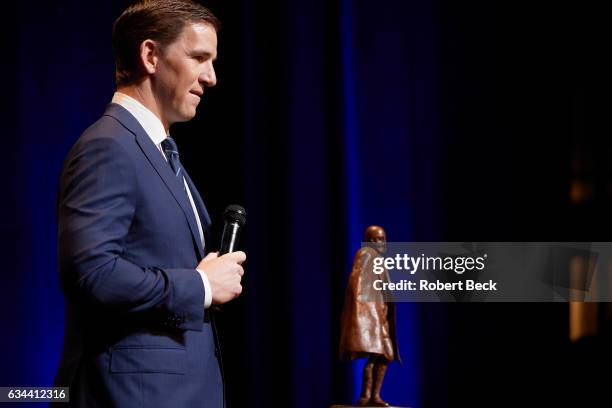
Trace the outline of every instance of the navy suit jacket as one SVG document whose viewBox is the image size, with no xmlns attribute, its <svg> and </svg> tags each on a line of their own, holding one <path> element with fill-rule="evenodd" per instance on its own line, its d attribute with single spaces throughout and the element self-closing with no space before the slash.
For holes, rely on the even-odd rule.
<svg viewBox="0 0 612 408">
<path fill-rule="evenodd" d="M 66 327 L 63 353 L 55 384 L 70 387 L 72 407 L 203 407 L 218 408 L 224 406 L 223 383 L 214 327 L 209 312 L 204 310 L 204 285 L 195 268 L 205 254 L 199 236 L 195 216 L 185 191 L 158 149 L 135 118 L 120 105 L 110 104 L 102 117 L 84 132 L 68 154 L 61 175 L 58 196 L 59 269 L 66 302 Z M 208 228 L 210 221 L 206 208 L 191 179 L 184 173 L 204 228 Z"/>
</svg>

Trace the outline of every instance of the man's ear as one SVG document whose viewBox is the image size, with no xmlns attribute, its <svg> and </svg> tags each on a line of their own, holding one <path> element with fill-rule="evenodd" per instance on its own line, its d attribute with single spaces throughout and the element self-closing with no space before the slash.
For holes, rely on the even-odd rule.
<svg viewBox="0 0 612 408">
<path fill-rule="evenodd" d="M 141 43 L 140 48 L 140 60 L 145 72 L 148 74 L 152 74 L 155 73 L 157 65 L 160 48 L 159 49 L 159 44 L 152 40 L 148 39 Z"/>
</svg>

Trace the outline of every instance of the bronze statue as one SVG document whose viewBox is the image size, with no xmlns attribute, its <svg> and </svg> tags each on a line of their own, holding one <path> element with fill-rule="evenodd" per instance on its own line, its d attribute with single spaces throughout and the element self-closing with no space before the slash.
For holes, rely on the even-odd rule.
<svg viewBox="0 0 612 408">
<path fill-rule="evenodd" d="M 357 404 L 363 406 L 389 407 L 389 404 L 382 399 L 380 394 L 384 377 L 389 363 L 395 360 L 401 362 L 397 345 L 395 319 L 396 311 L 394 302 L 386 302 L 383 293 L 373 290 L 372 283 L 377 279 L 389 280 L 388 274 L 386 270 L 380 275 L 373 274 L 373 260 L 386 252 L 386 235 L 384 229 L 378 226 L 369 226 L 365 232 L 365 241 L 372 245 L 360 248 L 355 256 L 347 288 L 341 322 L 340 349 L 340 358 L 344 360 L 350 360 L 358 358 L 368 358 L 363 370 L 361 394 Z"/>
</svg>

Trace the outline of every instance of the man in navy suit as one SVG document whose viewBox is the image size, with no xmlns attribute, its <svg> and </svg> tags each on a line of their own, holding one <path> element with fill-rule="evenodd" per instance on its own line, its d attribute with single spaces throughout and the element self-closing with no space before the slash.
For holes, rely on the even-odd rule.
<svg viewBox="0 0 612 408">
<path fill-rule="evenodd" d="M 205 90 L 217 83 L 213 63 L 216 57 L 218 21 L 209 10 L 189 0 L 148 0 L 131 5 L 116 21 L 113 30 L 117 90 L 103 116 L 83 133 L 66 158 L 61 176 L 58 197 L 59 268 L 66 300 L 66 328 L 63 354 L 55 385 L 70 386 L 71 405 L 78 407 L 204 407 L 219 408 L 225 405 L 220 355 L 210 305 L 229 302 L 241 293 L 242 264 L 247 256 L 242 251 L 220 256 L 215 253 L 206 254 L 205 233 L 211 222 L 203 200 L 181 163 L 176 143 L 169 136 L 169 125 L 192 119 Z"/>
</svg>

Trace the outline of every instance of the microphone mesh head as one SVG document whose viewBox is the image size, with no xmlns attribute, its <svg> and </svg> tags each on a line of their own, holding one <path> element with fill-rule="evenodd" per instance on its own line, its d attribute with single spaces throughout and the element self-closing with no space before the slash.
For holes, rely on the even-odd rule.
<svg viewBox="0 0 612 408">
<path fill-rule="evenodd" d="M 226 222 L 237 222 L 241 228 L 246 224 L 246 211 L 242 206 L 238 205 L 230 205 L 224 210 L 223 217 Z"/>
</svg>

